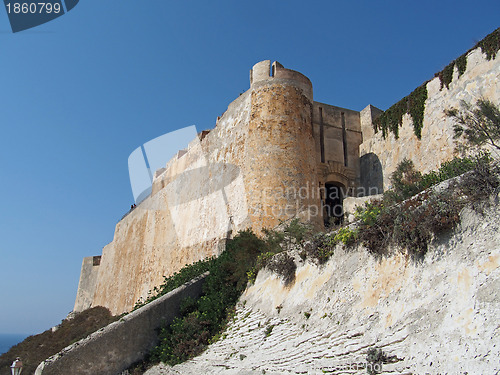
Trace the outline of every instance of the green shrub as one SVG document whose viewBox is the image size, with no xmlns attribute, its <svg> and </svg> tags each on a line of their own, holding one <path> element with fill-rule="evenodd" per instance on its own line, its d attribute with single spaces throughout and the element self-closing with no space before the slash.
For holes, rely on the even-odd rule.
<svg viewBox="0 0 500 375">
<path fill-rule="evenodd" d="M 421 173 L 415 170 L 413 162 L 406 158 L 398 164 L 396 170 L 392 173 L 391 179 L 392 189 L 395 195 L 397 201 L 401 201 L 410 197 L 416 194 L 420 191 L 419 183 L 420 183 L 422 177 Z"/>
<path fill-rule="evenodd" d="M 459 214 L 465 203 L 457 198 L 456 194 L 449 191 L 438 193 L 430 192 L 408 200 L 394 209 L 395 214 L 393 236 L 394 243 L 401 247 L 406 249 L 413 255 L 423 255 L 427 250 L 430 242 L 434 236 L 454 227 L 459 221 Z"/>
<path fill-rule="evenodd" d="M 447 116 L 451 117 L 455 122 L 453 127 L 456 139 L 462 138 L 467 142 L 461 145 L 462 148 L 474 147 L 481 146 L 485 144 L 492 146 L 500 151 L 500 108 L 489 100 L 483 99 L 479 99 L 473 107 L 469 102 L 461 101 L 461 110 L 454 108 L 446 111 Z"/>
<path fill-rule="evenodd" d="M 276 255 L 290 248 L 291 244 L 301 244 L 306 240 L 312 237 L 312 227 L 308 224 L 300 222 L 296 217 L 286 225 L 282 224 L 283 230 L 277 230 L 263 229 L 264 234 L 262 252 L 258 256 L 254 267 L 248 271 L 248 281 L 253 282 L 259 270 L 269 265 L 270 260 Z M 285 284 L 293 281 L 295 268 L 295 264 L 289 256 L 283 256 L 270 268 L 284 278 Z M 291 271 L 293 267 L 293 277 L 291 277 Z"/>
<path fill-rule="evenodd" d="M 299 254 L 303 260 L 308 257 L 316 260 L 320 264 L 324 264 L 329 258 L 333 254 L 336 243 L 335 236 L 329 234 L 317 233 L 312 239 L 312 240 L 304 244 L 303 251 Z"/>
<path fill-rule="evenodd" d="M 382 364 L 387 363 L 389 359 L 385 353 L 379 348 L 372 347 L 368 349 L 366 358 L 367 366 L 367 373 L 371 375 L 376 374 L 382 372 Z"/>
<path fill-rule="evenodd" d="M 181 314 L 169 326 L 163 327 L 160 333 L 160 343 L 153 349 L 147 361 L 154 363 L 161 361 L 173 365 L 184 361 L 202 352 L 207 345 L 221 332 L 234 309 L 236 303 L 247 284 L 250 271 L 254 269 L 261 251 L 266 248 L 266 243 L 260 239 L 250 230 L 241 232 L 232 239 L 227 242 L 225 251 L 216 259 L 211 259 L 208 263 L 209 274 L 204 282 L 202 296 L 196 301 L 190 299 L 184 300 L 181 304 Z"/>
<path fill-rule="evenodd" d="M 372 225 L 376 222 L 378 218 L 381 213 L 384 206 L 379 200 L 374 202 L 366 202 L 364 207 L 359 206 L 356 208 L 355 215 L 356 219 L 361 221 L 365 225 Z"/>
<path fill-rule="evenodd" d="M 284 250 L 282 246 L 285 240 L 285 233 L 282 231 L 273 230 L 265 228 L 263 230 L 264 236 L 265 246 L 268 252 L 275 254 L 280 252 Z"/>
<path fill-rule="evenodd" d="M 392 238 L 392 231 L 394 224 L 394 207 L 386 204 L 381 201 L 377 201 L 366 204 L 364 209 L 359 209 L 356 215 L 360 218 L 361 222 L 358 228 L 358 235 L 357 239 L 368 249 L 373 253 L 380 254 L 387 248 Z"/>
<path fill-rule="evenodd" d="M 194 311 L 186 316 L 179 318 L 175 318 L 173 322 L 168 326 L 163 328 L 160 333 L 161 344 L 155 348 L 152 355 L 152 359 L 157 359 L 169 364 L 175 364 L 180 363 L 200 353 L 208 343 L 210 336 L 209 322 L 203 319 L 198 311 Z"/>
<path fill-rule="evenodd" d="M 422 175 L 420 180 L 418 184 L 418 191 L 422 191 L 432 186 L 449 179 L 456 177 L 474 169 L 477 161 L 472 158 L 467 157 L 461 158 L 456 156 L 455 158 L 442 164 L 441 165 L 438 171 L 432 171 L 426 174 Z"/>
<path fill-rule="evenodd" d="M 474 167 L 471 173 L 465 174 L 461 179 L 460 185 L 459 187 L 462 194 L 468 197 L 468 201 L 472 203 L 473 208 L 479 209 L 481 206 L 476 203 L 481 202 L 488 202 L 488 198 L 493 194 L 498 193 L 500 188 L 500 180 L 499 182 L 500 168 L 499 163 L 495 161 L 487 154 L 481 153 L 474 158 Z"/>
<path fill-rule="evenodd" d="M 149 292 L 148 296 L 145 300 L 141 300 L 136 303 L 133 310 L 135 310 L 181 286 L 187 282 L 197 277 L 206 272 L 214 261 L 214 258 L 208 258 L 208 259 L 196 262 L 190 265 L 185 266 L 180 270 L 172 275 L 164 278 L 164 283 L 160 286 L 155 288 Z"/>
<path fill-rule="evenodd" d="M 285 285 L 289 285 L 293 282 L 295 278 L 296 266 L 295 262 L 291 256 L 285 252 L 278 254 L 271 259 L 268 263 L 268 268 L 277 274 L 282 278 Z"/>
<path fill-rule="evenodd" d="M 394 244 L 407 250 L 412 256 L 422 256 L 427 251 L 430 241 L 437 235 L 455 227 L 460 220 L 459 213 L 466 204 L 474 204 L 484 201 L 493 193 L 499 190 L 499 167 L 488 154 L 481 153 L 475 157 L 465 158 L 456 158 L 443 164 L 438 171 L 422 175 L 415 171 L 411 162 L 405 161 L 398 168 L 393 177 L 395 189 L 384 194 L 384 201 L 367 203 L 364 208 L 357 208 L 356 216 L 360 221 L 357 239 L 363 243 L 372 253 L 383 254 L 387 249 L 389 244 Z M 429 186 L 459 175 L 463 175 L 458 181 L 454 181 L 446 190 L 442 191 L 427 190 L 398 204 L 409 193 L 419 193 Z"/>
<path fill-rule="evenodd" d="M 283 231 L 285 238 L 291 243 L 301 244 L 305 240 L 309 238 L 313 230 L 310 224 L 300 222 L 298 218 L 293 218 Z"/>
<path fill-rule="evenodd" d="M 389 204 L 397 203 L 409 198 L 430 187 L 444 181 L 461 175 L 475 168 L 475 167 L 483 158 L 485 163 L 489 163 L 491 159 L 488 154 L 483 153 L 476 157 L 456 157 L 449 161 L 443 163 L 437 171 L 432 171 L 426 174 L 422 174 L 415 170 L 413 162 L 409 159 L 405 159 L 399 163 L 395 171 L 391 176 L 392 189 L 384 193 L 384 201 Z"/>
<path fill-rule="evenodd" d="M 265 330 L 265 335 L 266 337 L 270 336 L 270 333 L 271 335 L 273 328 L 276 326 L 274 325 L 268 325 Z"/>
<path fill-rule="evenodd" d="M 334 238 L 335 242 L 341 242 L 345 245 L 349 246 L 353 244 L 356 240 L 357 236 L 357 231 L 355 230 L 351 230 L 351 229 L 347 227 L 342 227 L 344 228 L 340 228 Z"/>
</svg>

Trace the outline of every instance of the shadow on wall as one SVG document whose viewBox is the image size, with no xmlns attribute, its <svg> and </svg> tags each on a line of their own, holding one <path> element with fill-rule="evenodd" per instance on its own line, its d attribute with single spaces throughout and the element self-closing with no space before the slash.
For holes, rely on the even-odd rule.
<svg viewBox="0 0 500 375">
<path fill-rule="evenodd" d="M 372 153 L 364 154 L 360 159 L 360 185 L 365 196 L 380 194 L 384 192 L 383 183 L 383 172 L 382 165 L 379 158 L 376 154 Z"/>
</svg>

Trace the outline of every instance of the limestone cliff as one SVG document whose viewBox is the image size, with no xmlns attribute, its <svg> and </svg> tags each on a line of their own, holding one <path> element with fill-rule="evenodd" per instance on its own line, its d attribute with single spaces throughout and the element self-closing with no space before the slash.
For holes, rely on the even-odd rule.
<svg viewBox="0 0 500 375">
<path fill-rule="evenodd" d="M 259 272 L 255 284 L 249 288 L 241 299 L 235 317 L 220 340 L 208 348 L 201 356 L 172 368 L 162 365 L 147 371 L 146 375 L 173 374 L 345 374 L 366 374 L 367 353 L 370 348 L 380 348 L 392 362 L 382 365 L 381 374 L 494 374 L 500 372 L 500 332 L 498 323 L 500 319 L 500 197 L 496 197 L 494 205 L 481 214 L 469 209 L 462 211 L 460 225 L 455 231 L 437 239 L 421 262 L 414 262 L 399 254 L 378 260 L 361 247 L 348 252 L 339 245 L 330 260 L 321 267 L 296 257 L 298 265 L 295 282 L 286 288 L 277 276 L 266 270 Z"/>
</svg>

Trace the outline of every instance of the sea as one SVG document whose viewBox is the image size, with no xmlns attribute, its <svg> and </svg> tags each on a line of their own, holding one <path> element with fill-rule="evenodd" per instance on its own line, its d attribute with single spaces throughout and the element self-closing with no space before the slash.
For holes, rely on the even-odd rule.
<svg viewBox="0 0 500 375">
<path fill-rule="evenodd" d="M 30 335 L 24 334 L 0 334 L 0 355 L 7 352 L 11 347 L 17 344 L 22 341 L 27 337 Z"/>
</svg>

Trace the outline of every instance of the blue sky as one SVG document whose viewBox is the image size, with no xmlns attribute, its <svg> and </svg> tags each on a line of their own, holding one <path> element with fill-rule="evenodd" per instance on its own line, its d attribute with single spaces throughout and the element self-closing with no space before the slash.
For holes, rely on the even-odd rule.
<svg viewBox="0 0 500 375">
<path fill-rule="evenodd" d="M 60 322 L 73 309 L 82 257 L 101 254 L 102 247 L 112 240 L 115 225 L 133 201 L 127 170 L 127 158 L 134 149 L 149 140 L 170 131 L 195 124 L 199 130 L 213 127 L 216 119 L 238 95 L 249 88 L 249 68 L 263 59 L 278 60 L 286 67 L 302 72 L 313 81 L 315 100 L 360 111 L 369 104 L 385 109 L 418 86 L 499 26 L 500 1 L 386 1 L 380 2 L 342 1 L 256 1 L 82 0 L 71 12 L 53 21 L 30 30 L 12 35 L 5 10 L 0 9 L 0 126 L 2 137 L 0 152 L 0 333 L 38 333 Z"/>
</svg>

